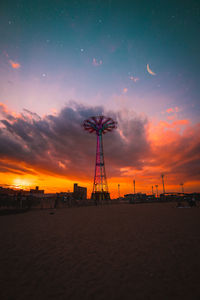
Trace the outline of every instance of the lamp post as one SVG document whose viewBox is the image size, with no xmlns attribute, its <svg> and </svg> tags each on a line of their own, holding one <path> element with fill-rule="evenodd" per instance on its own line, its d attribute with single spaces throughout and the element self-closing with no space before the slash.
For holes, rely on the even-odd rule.
<svg viewBox="0 0 200 300">
<path fill-rule="evenodd" d="M 165 190 L 164 181 L 164 174 L 161 174 L 162 181 L 163 187 L 163 194 L 165 194 Z"/>
<path fill-rule="evenodd" d="M 158 197 L 158 185 L 155 185 L 156 189 L 157 199 Z"/>
<path fill-rule="evenodd" d="M 180 183 L 181 188 L 181 192 L 184 193 L 184 183 Z"/>
<path fill-rule="evenodd" d="M 118 184 L 118 197 L 120 200 L 120 184 Z"/>
<path fill-rule="evenodd" d="M 154 195 L 153 185 L 152 188 L 152 195 Z"/>
</svg>

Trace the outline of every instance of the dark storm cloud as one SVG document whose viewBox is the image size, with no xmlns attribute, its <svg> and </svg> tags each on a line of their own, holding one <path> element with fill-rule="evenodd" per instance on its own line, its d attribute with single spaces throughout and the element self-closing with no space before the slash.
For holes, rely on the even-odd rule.
<svg viewBox="0 0 200 300">
<path fill-rule="evenodd" d="M 50 172 L 71 177 L 81 176 L 82 177 L 92 176 L 94 170 L 96 143 L 96 135 L 85 132 L 81 126 L 84 119 L 94 115 L 109 115 L 111 113 L 105 111 L 103 107 L 89 107 L 72 102 L 67 106 L 63 108 L 57 116 L 53 115 L 48 115 L 42 118 L 26 109 L 19 117 L 14 117 L 10 114 L 4 111 L 1 123 L 3 127 L 0 132 L 0 142 L 2 146 L 0 150 L 1 158 L 18 161 L 29 166 L 34 166 L 34 170 Z M 118 121 L 118 129 L 111 133 L 105 134 L 104 139 L 105 158 L 109 170 L 108 175 L 120 176 L 120 168 L 131 166 L 138 168 L 142 167 L 141 162 L 142 158 L 147 155 L 149 149 L 149 145 L 147 141 L 145 127 L 147 120 L 134 115 L 130 120 L 126 119 L 127 112 L 123 117 L 124 113 L 120 112 L 111 114 L 114 119 Z"/>
<path fill-rule="evenodd" d="M 175 146 L 174 149 L 174 155 L 178 153 L 179 153 L 179 155 L 177 161 L 174 161 L 174 164 L 171 164 L 171 171 L 175 174 L 179 174 L 181 178 L 182 177 L 184 181 L 188 181 L 192 179 L 195 180 L 199 180 L 200 178 L 200 159 L 199 155 L 200 151 L 200 135 L 199 132 L 197 136 L 194 135 L 189 137 L 182 138 L 178 147 L 178 150 Z"/>
<path fill-rule="evenodd" d="M 137 169 L 142 169 L 143 165 L 143 161 L 150 153 L 150 144 L 147 138 L 146 124 L 147 125 L 149 121 L 145 118 L 140 117 L 135 114 L 130 117 L 128 112 L 118 112 L 114 118 L 118 121 L 118 130 L 114 132 L 112 136 L 106 135 L 104 139 L 106 145 L 105 150 L 105 154 L 108 159 L 109 163 L 108 168 L 113 175 L 113 170 L 115 175 L 119 175 L 119 168 L 133 167 Z"/>
<path fill-rule="evenodd" d="M 84 119 L 92 116 L 99 115 L 111 116 L 117 123 L 117 129 L 103 136 L 103 140 L 106 168 L 108 177 L 113 176 L 125 176 L 127 169 L 141 170 L 145 167 L 150 167 L 149 173 L 155 174 L 155 170 L 162 170 L 166 173 L 177 174 L 184 180 L 189 177 L 195 179 L 199 178 L 199 171 L 200 165 L 199 154 L 200 146 L 199 125 L 194 126 L 189 130 L 180 135 L 174 140 L 152 147 L 152 142 L 147 137 L 148 119 L 140 116 L 132 112 L 125 111 L 113 112 L 106 111 L 103 107 L 89 107 L 72 102 L 63 108 L 58 115 L 48 115 L 42 118 L 36 114 L 26 110 L 20 115 L 16 117 L 9 113 L 4 109 L 0 129 L 0 154 L 1 160 L 0 167 L 3 172 L 13 172 L 30 173 L 30 166 L 36 172 L 44 172 L 52 174 L 62 175 L 72 179 L 77 177 L 82 178 L 92 177 L 94 172 L 96 144 L 96 136 L 83 130 L 82 124 Z"/>
<path fill-rule="evenodd" d="M 200 159 L 199 155 L 200 151 L 200 124 L 196 124 L 191 127 L 187 130 L 184 131 L 182 135 L 176 136 L 176 138 L 171 141 L 170 140 L 167 144 L 165 140 L 164 145 L 157 146 L 152 153 L 152 160 L 148 165 L 155 166 L 159 166 L 164 170 L 166 170 L 166 174 L 172 174 L 169 176 L 175 176 L 185 182 L 192 180 L 200 180 Z"/>
</svg>

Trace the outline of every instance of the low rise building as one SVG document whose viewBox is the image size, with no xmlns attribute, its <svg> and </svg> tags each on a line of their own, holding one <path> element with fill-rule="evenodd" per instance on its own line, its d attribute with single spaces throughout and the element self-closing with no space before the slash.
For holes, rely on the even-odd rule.
<svg viewBox="0 0 200 300">
<path fill-rule="evenodd" d="M 87 198 L 87 188 L 85 187 L 78 186 L 78 184 L 76 183 L 74 183 L 74 187 L 73 194 L 74 199 L 81 200 L 86 200 Z"/>
<path fill-rule="evenodd" d="M 30 189 L 30 195 L 37 197 L 43 197 L 44 195 L 44 190 L 39 190 L 39 188 L 37 185 L 35 189 Z"/>
</svg>

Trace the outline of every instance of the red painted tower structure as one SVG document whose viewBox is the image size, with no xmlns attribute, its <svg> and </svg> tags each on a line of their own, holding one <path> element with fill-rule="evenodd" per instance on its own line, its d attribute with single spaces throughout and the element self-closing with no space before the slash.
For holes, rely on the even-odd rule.
<svg viewBox="0 0 200 300">
<path fill-rule="evenodd" d="M 108 191 L 108 188 L 106 176 L 104 159 L 103 146 L 102 135 L 116 128 L 117 123 L 111 118 L 102 116 L 94 116 L 84 121 L 83 125 L 84 129 L 90 133 L 96 133 L 97 138 L 96 155 L 95 173 L 94 176 L 93 191 L 91 197 L 93 200 L 98 201 L 110 199 L 110 195 Z"/>
</svg>

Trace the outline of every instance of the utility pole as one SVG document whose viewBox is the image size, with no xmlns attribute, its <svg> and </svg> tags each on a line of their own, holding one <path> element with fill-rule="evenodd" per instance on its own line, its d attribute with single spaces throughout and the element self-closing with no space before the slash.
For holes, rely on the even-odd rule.
<svg viewBox="0 0 200 300">
<path fill-rule="evenodd" d="M 164 181 L 164 174 L 161 174 L 162 181 L 163 187 L 163 194 L 165 194 L 165 190 Z"/>
<path fill-rule="evenodd" d="M 134 192 L 135 195 L 135 180 L 133 180 Z"/>
<path fill-rule="evenodd" d="M 184 183 L 180 183 L 181 188 L 181 192 L 184 193 Z"/>
<path fill-rule="evenodd" d="M 153 185 L 152 188 L 152 195 L 154 195 Z"/>
<path fill-rule="evenodd" d="M 157 199 L 158 197 L 158 185 L 155 185 L 156 189 Z"/>
<path fill-rule="evenodd" d="M 118 184 L 118 196 L 120 199 L 120 184 Z"/>
</svg>

